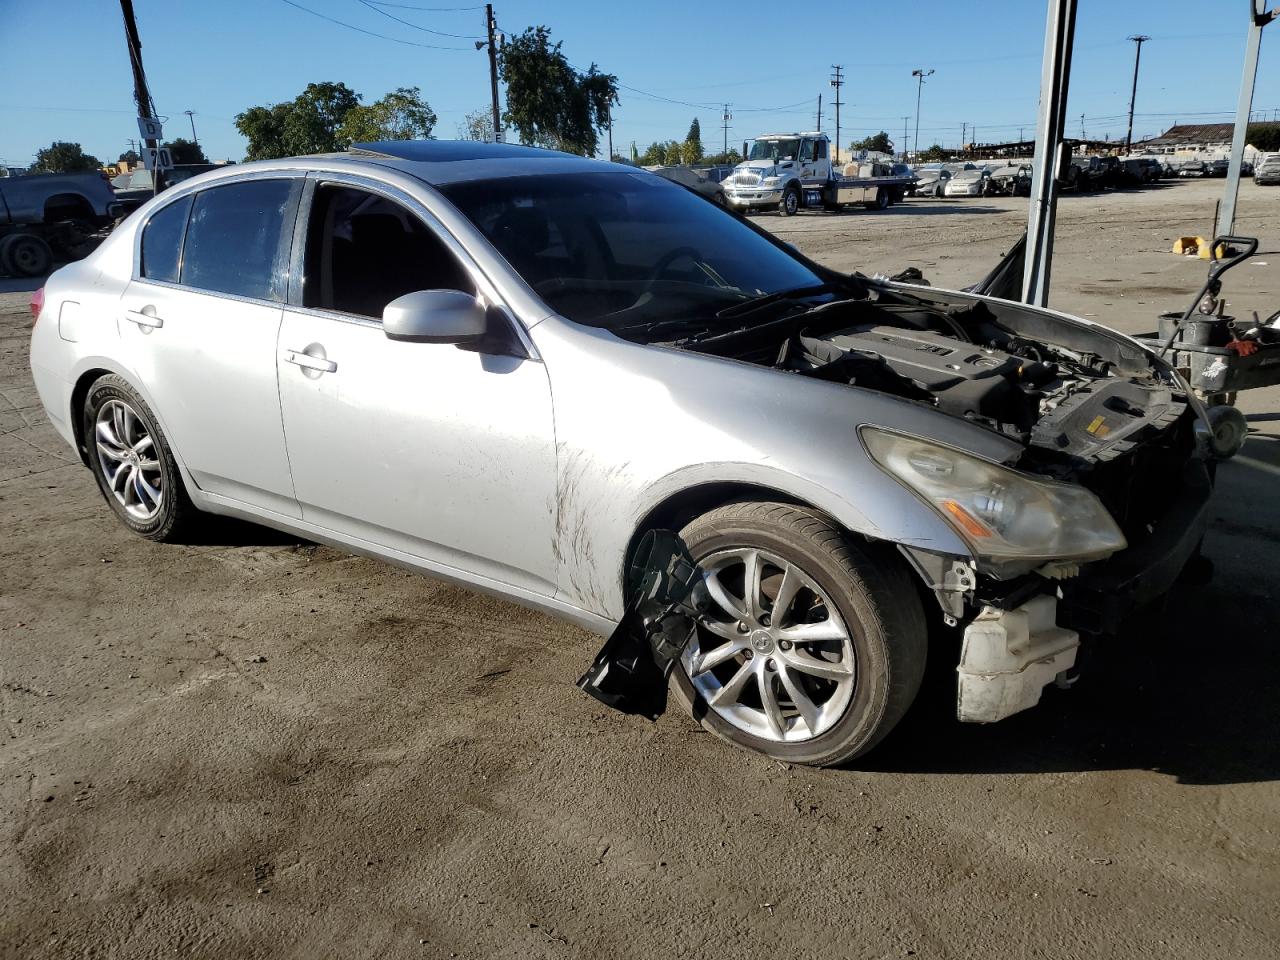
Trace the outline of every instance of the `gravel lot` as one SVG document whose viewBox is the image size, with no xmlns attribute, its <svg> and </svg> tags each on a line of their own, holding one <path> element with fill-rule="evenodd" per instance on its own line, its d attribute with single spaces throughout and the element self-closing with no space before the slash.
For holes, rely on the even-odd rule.
<svg viewBox="0 0 1280 960">
<path fill-rule="evenodd" d="M 1222 472 L 1208 551 L 1218 568 L 1212 585 L 1179 591 L 1163 618 L 1092 652 L 1092 669 L 1071 692 L 1049 691 L 1041 708 L 985 729 L 952 720 L 955 648 L 940 643 L 922 698 L 902 726 L 854 771 L 794 769 L 732 750 L 672 712 L 655 724 L 606 712 L 572 686 L 598 640 L 539 614 L 249 526 L 220 524 L 206 543 L 163 547 L 129 536 L 103 505 L 91 477 L 45 422 L 27 372 L 27 293 L 0 292 L 0 955 L 15 957 L 1059 957 L 1262 958 L 1280 943 L 1280 726 L 1277 565 L 1280 560 L 1280 391 L 1258 391 L 1241 399 L 1257 434 Z M 1222 180 L 1063 201 L 1053 304 L 1136 332 L 1192 295 L 1205 265 L 1167 252 L 1175 236 L 1206 232 Z M 758 219 L 821 261 L 870 273 L 918 266 L 938 285 L 964 285 L 985 273 L 1025 224 L 1025 200 L 913 201 L 885 212 Z M 1274 310 L 1280 297 L 1280 192 L 1243 185 L 1239 232 L 1261 234 L 1264 253 L 1226 280 L 1234 311 Z"/>
</svg>

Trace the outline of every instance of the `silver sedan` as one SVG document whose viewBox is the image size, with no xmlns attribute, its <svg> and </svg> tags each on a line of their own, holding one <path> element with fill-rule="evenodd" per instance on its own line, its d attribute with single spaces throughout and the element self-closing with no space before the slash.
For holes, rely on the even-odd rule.
<svg viewBox="0 0 1280 960">
<path fill-rule="evenodd" d="M 582 686 L 624 710 L 673 690 L 705 727 L 729 741 L 784 760 L 825 765 L 849 760 L 876 745 L 913 702 L 928 654 L 959 661 L 959 718 L 987 722 L 1033 705 L 1046 684 L 1072 669 L 1081 638 L 1114 629 L 1126 610 L 1165 591 L 1197 549 L 1209 499 L 1206 440 L 1195 402 L 1169 367 L 1134 341 L 1098 325 L 974 293 L 955 293 L 834 273 L 684 187 L 641 171 L 525 147 L 446 142 L 360 144 L 348 154 L 246 164 L 192 178 L 144 205 L 87 259 L 56 271 L 35 301 L 32 374 L 51 421 L 92 471 L 108 505 L 130 530 L 157 541 L 179 540 L 210 513 L 236 516 L 511 598 L 611 636 Z"/>
</svg>

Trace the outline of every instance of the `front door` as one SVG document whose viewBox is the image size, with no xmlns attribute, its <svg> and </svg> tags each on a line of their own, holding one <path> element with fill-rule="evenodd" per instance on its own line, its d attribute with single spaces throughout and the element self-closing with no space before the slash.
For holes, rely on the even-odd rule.
<svg viewBox="0 0 1280 960">
<path fill-rule="evenodd" d="M 555 447 L 549 381 L 541 362 L 438 344 L 391 341 L 381 330 L 381 311 L 389 300 L 419 289 L 457 289 L 476 295 L 476 283 L 425 212 L 408 208 L 412 202 L 378 186 L 318 183 L 310 207 L 300 302 L 285 308 L 278 353 L 280 396 L 294 487 L 305 520 L 366 541 L 544 595 L 554 594 Z"/>
<path fill-rule="evenodd" d="M 118 327 L 127 360 L 150 395 L 174 446 L 200 489 L 298 517 L 287 460 L 276 379 L 276 345 L 281 322 L 289 248 L 301 178 L 241 180 L 207 189 L 158 209 L 143 228 L 138 269 L 122 296 Z"/>
</svg>

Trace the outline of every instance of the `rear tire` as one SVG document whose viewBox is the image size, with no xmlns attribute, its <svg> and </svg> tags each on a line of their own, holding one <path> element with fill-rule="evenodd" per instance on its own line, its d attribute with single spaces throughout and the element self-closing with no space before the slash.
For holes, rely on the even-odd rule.
<svg viewBox="0 0 1280 960">
<path fill-rule="evenodd" d="M 42 238 L 32 233 L 16 233 L 5 237 L 0 242 L 0 267 L 14 277 L 37 277 L 48 273 L 53 261 L 53 253 L 48 243 Z"/>
<path fill-rule="evenodd" d="M 142 537 L 161 542 L 181 542 L 195 524 L 198 513 L 186 492 L 180 471 L 154 413 L 133 387 L 122 377 L 107 374 L 91 384 L 82 409 L 83 434 L 91 468 L 106 501 L 125 526 Z"/>
<path fill-rule="evenodd" d="M 782 761 L 825 766 L 847 762 L 873 748 L 902 718 L 918 691 L 926 659 L 926 621 L 918 593 L 900 559 L 890 550 L 855 541 L 824 515 L 804 507 L 778 503 L 744 502 L 721 507 L 691 522 L 680 534 L 694 557 L 703 564 L 718 587 L 711 595 L 742 602 L 740 621 L 719 601 L 700 619 L 697 632 L 672 675 L 673 691 L 705 729 L 726 741 Z M 745 589 L 754 568 L 759 590 Z M 754 613 L 747 609 L 751 592 L 757 597 Z M 781 600 L 791 578 L 790 601 Z"/>
</svg>

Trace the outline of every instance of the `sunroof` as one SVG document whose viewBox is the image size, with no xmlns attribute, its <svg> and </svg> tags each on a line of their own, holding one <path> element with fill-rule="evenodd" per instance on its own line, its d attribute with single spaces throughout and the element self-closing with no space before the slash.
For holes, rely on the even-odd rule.
<svg viewBox="0 0 1280 960">
<path fill-rule="evenodd" d="M 443 162 L 523 157 L 528 158 L 563 158 L 575 155 L 522 145 L 471 141 L 429 140 L 394 140 L 353 144 L 351 152 L 374 154 L 412 161 L 429 162 Z"/>
</svg>

